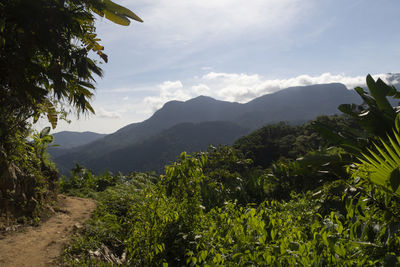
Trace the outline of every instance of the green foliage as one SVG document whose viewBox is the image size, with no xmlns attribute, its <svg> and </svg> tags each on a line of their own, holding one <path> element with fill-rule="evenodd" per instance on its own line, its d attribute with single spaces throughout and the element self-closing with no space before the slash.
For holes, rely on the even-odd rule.
<svg viewBox="0 0 400 267">
<path fill-rule="evenodd" d="M 143 22 L 143 20 L 134 13 L 128 9 L 117 4 L 109 0 L 104 0 L 103 2 L 104 6 L 103 9 L 99 9 L 93 8 L 91 9 L 100 16 L 105 17 L 113 22 L 124 26 L 128 26 L 130 23 L 130 18 L 139 22 Z"/>
<path fill-rule="evenodd" d="M 5 0 L 0 5 L 0 27 L 1 31 L 0 62 L 1 69 L 0 82 L 0 106 L 8 108 L 2 111 L 23 121 L 32 117 L 36 118 L 42 113 L 46 114 L 54 129 L 57 123 L 56 111 L 57 101 L 65 101 L 79 112 L 87 111 L 94 112 L 88 100 L 92 97 L 94 88 L 94 74 L 101 76 L 102 72 L 94 60 L 88 56 L 91 51 L 96 52 L 107 62 L 107 57 L 102 51 L 103 47 L 99 45 L 94 26 L 95 18 L 91 10 L 105 13 L 112 21 L 123 20 L 129 22 L 129 18 L 141 21 L 133 12 L 110 1 L 90 0 L 86 1 L 78 0 L 69 0 L 65 1 L 49 0 L 28 1 L 18 0 Z"/>
<path fill-rule="evenodd" d="M 41 116 L 46 116 L 54 129 L 59 119 L 66 115 L 65 106 L 79 113 L 95 112 L 89 102 L 93 95 L 95 76 L 102 76 L 102 71 L 97 62 L 88 55 L 92 52 L 97 53 L 106 62 L 108 56 L 102 52 L 104 48 L 100 44 L 96 35 L 94 10 L 106 13 L 106 17 L 114 21 L 121 19 L 125 21 L 129 18 L 141 21 L 133 12 L 110 1 L 94 0 L 39 0 L 35 1 L 15 0 L 5 0 L 0 2 L 0 209 L 0 217 L 4 212 L 7 218 L 11 215 L 32 217 L 37 219 L 41 211 L 57 194 L 58 173 L 44 151 L 53 138 L 49 134 L 50 128 L 46 128 L 40 133 L 35 133 L 31 136 L 31 122 L 35 123 Z"/>
<path fill-rule="evenodd" d="M 320 215 L 321 207 L 327 200 L 322 195 L 342 187 L 326 188 L 325 193 L 293 195 L 289 202 L 267 201 L 256 206 L 242 206 L 228 202 L 205 213 L 194 205 L 198 205 L 198 199 L 187 200 L 174 194 L 167 196 L 166 189 L 161 182 L 156 186 L 150 186 L 140 189 L 130 184 L 119 185 L 108 189 L 100 194 L 98 208 L 93 218 L 85 227 L 82 234 L 64 254 L 64 260 L 70 264 L 83 265 L 98 265 L 103 262 L 133 266 L 156 266 L 167 264 L 171 266 L 186 265 L 221 266 L 260 266 L 273 265 L 282 266 L 303 265 L 307 266 L 336 265 L 371 265 L 387 260 L 396 260 L 399 249 L 398 222 L 386 223 L 387 217 L 380 206 L 384 193 L 375 192 L 372 198 L 365 192 L 355 192 L 352 186 L 359 186 L 354 183 L 348 188 L 341 203 L 346 204 L 346 213 L 339 210 Z M 188 173 L 184 168 L 192 163 L 176 165 L 177 173 Z M 392 211 L 395 201 L 392 199 L 385 208 Z M 362 186 L 368 190 L 373 187 L 365 182 Z M 165 177 L 166 181 L 174 180 L 176 177 Z M 187 187 L 181 182 L 183 189 Z"/>
<path fill-rule="evenodd" d="M 84 236 L 76 241 L 74 245 L 66 251 L 65 260 L 77 264 L 76 254 L 80 255 L 78 259 L 79 264 L 83 264 L 90 257 L 90 265 L 102 259 L 89 251 L 101 250 L 102 245 L 106 247 L 113 259 L 115 259 L 114 263 L 137 266 L 148 266 L 161 265 L 168 262 L 171 266 L 182 265 L 186 251 L 193 247 L 193 241 L 195 240 L 194 229 L 198 228 L 203 211 L 200 200 L 200 184 L 203 178 L 202 170 L 206 157 L 194 158 L 182 153 L 180 161 L 168 166 L 164 175 L 156 186 L 150 184 L 140 188 L 130 182 L 125 184 L 121 184 L 108 189 L 98 196 L 99 206 L 94 217 L 85 229 Z"/>
<path fill-rule="evenodd" d="M 400 98 L 400 94 L 395 87 L 387 85 L 379 78 L 376 82 L 369 74 L 366 79 L 369 91 L 369 94 L 360 87 L 354 89 L 364 101 L 362 105 L 350 104 L 343 104 L 339 106 L 339 110 L 353 118 L 357 122 L 356 127 L 349 125 L 339 130 L 319 122 L 314 122 L 314 127 L 326 138 L 332 141 L 335 145 L 339 145 L 347 151 L 355 156 L 360 157 L 363 150 L 367 147 L 372 147 L 372 141 L 380 140 L 378 138 L 386 139 L 388 134 L 390 134 L 396 123 L 396 111 L 389 102 L 388 97 L 392 97 L 396 99 Z M 359 130 L 362 126 L 362 131 Z"/>
<path fill-rule="evenodd" d="M 48 164 L 52 164 L 48 159 L 46 150 L 49 145 L 49 144 L 53 142 L 53 136 L 50 135 L 50 127 L 46 127 L 39 133 L 40 132 L 35 132 L 32 136 L 32 147 L 33 147 L 35 151 L 36 157 L 42 160 L 43 161 L 47 160 Z"/>
<path fill-rule="evenodd" d="M 364 154 L 362 159 L 359 160 L 363 163 L 370 173 L 369 176 L 371 181 L 376 184 L 380 185 L 390 190 L 394 193 L 399 193 L 400 177 L 399 167 L 400 165 L 400 136 L 398 132 L 394 130 L 393 133 L 394 138 L 388 136 L 389 143 L 387 143 L 382 139 L 380 139 L 380 147 L 375 143 L 375 151 L 368 149 L 370 155 Z"/>
<path fill-rule="evenodd" d="M 333 131 L 331 141 L 316 141 L 314 150 L 300 153 L 301 149 L 286 145 L 296 140 L 299 145 L 306 139 L 291 134 L 293 129 L 283 124 L 267 127 L 237 143 L 236 148 L 226 147 L 210 147 L 208 151 L 191 157 L 184 152 L 178 161 L 167 167 L 157 184 L 150 184 L 139 188 L 130 183 L 113 185 L 99 195 L 99 206 L 93 219 L 86 225 L 82 234 L 65 253 L 64 261 L 70 265 L 86 265 L 117 264 L 130 266 L 395 266 L 400 263 L 400 199 L 397 193 L 399 186 L 400 140 L 398 129 L 384 137 L 373 136 L 363 131 L 348 117 L 319 119 L 323 124 L 344 132 L 365 137 L 368 144 L 380 139 L 369 151 L 371 155 L 365 153 L 360 163 L 354 164 L 354 154 L 339 146 L 342 139 L 337 139 Z M 265 158 L 267 152 L 253 153 L 267 148 L 279 151 L 292 150 L 293 154 L 277 154 L 272 165 L 264 170 L 252 161 Z M 390 108 L 385 104 L 383 92 L 378 92 L 380 82 L 371 85 L 372 81 L 368 79 L 370 87 L 377 86 L 372 92 L 379 113 L 390 114 Z M 279 132 L 288 138 L 279 144 Z M 261 149 L 261 139 L 271 143 Z M 331 149 L 324 146 L 333 144 L 339 145 Z M 314 135 L 311 140 L 319 140 L 320 136 Z M 292 159 L 299 154 L 303 154 L 301 158 Z M 82 183 L 76 187 L 87 185 Z"/>
<path fill-rule="evenodd" d="M 368 94 L 361 87 L 354 88 L 364 101 L 363 105 L 360 106 L 345 104 L 339 106 L 339 110 L 357 119 L 360 125 L 366 129 L 371 134 L 377 136 L 384 136 L 393 128 L 396 115 L 396 113 L 392 106 L 386 97 L 392 96 L 395 98 L 399 98 L 400 94 L 395 88 L 384 83 L 380 78 L 376 82 L 369 74 L 366 79 L 367 85 L 370 93 Z"/>
<path fill-rule="evenodd" d="M 266 171 L 264 183 L 267 198 L 280 199 L 290 199 L 290 193 L 293 191 L 298 193 L 316 189 L 332 181 L 339 179 L 344 179 L 347 175 L 343 163 L 344 159 L 348 157 L 341 149 L 322 149 L 310 152 L 295 161 L 282 160 L 272 164 L 270 168 Z"/>
<path fill-rule="evenodd" d="M 337 145 L 333 141 L 324 139 L 320 132 L 316 130 L 314 124 L 323 125 L 341 132 L 345 128 L 351 128 L 357 131 L 357 125 L 354 125 L 354 120 L 347 116 L 321 116 L 310 122 L 299 126 L 291 126 L 282 122 L 277 124 L 269 125 L 263 127 L 247 136 L 240 138 L 234 143 L 233 147 L 241 151 L 246 157 L 253 160 L 254 165 L 268 168 L 272 162 L 282 159 L 295 159 L 305 154 L 310 151 L 315 150 L 330 145 Z"/>
<path fill-rule="evenodd" d="M 259 174 L 260 170 L 252 168 L 252 160 L 246 159 L 240 151 L 227 146 L 222 146 L 216 147 L 210 146 L 206 154 L 208 159 L 203 170 L 205 176 L 201 185 L 201 195 L 202 203 L 208 211 L 209 210 L 214 207 L 222 206 L 227 201 L 238 201 L 239 204 L 245 205 L 250 202 L 260 203 L 263 199 L 263 189 Z"/>
<path fill-rule="evenodd" d="M 2 224 L 1 215 L 14 219 L 25 218 L 23 221 L 36 223 L 47 206 L 49 202 L 53 202 L 58 186 L 58 175 L 54 165 L 48 160 L 48 156 L 45 150 L 51 137 L 46 134 L 46 128 L 41 134 L 36 132 L 30 135 L 28 131 L 14 131 L 15 139 L 0 146 L 0 224 Z M 3 145 L 14 152 L 11 155 L 6 153 L 6 149 L 3 148 Z M 8 223 L 13 223 L 16 221 L 12 220 Z"/>
<path fill-rule="evenodd" d="M 68 265 L 84 266 L 85 265 L 92 265 L 97 262 L 106 261 L 106 259 L 114 259 L 115 263 L 129 265 L 130 260 L 126 258 L 128 237 L 129 239 L 132 230 L 132 226 L 138 227 L 141 222 L 148 223 L 152 215 L 148 209 L 153 207 L 149 207 L 154 199 L 151 194 L 154 190 L 153 178 L 143 174 L 132 174 L 131 178 L 124 182 L 112 187 L 107 188 L 105 191 L 96 194 L 98 205 L 93 217 L 85 227 L 81 237 L 77 237 L 74 243 L 65 251 L 64 260 L 69 262 Z M 146 247 L 139 247 L 136 249 L 142 249 L 144 254 L 149 252 Z M 136 235 L 143 234 L 141 235 L 151 234 L 148 232 L 140 232 Z M 137 228 L 139 231 L 144 229 Z M 136 240 L 131 240 L 132 243 Z"/>
<path fill-rule="evenodd" d="M 76 164 L 75 168 L 72 169 L 71 174 L 69 178 L 63 177 L 60 181 L 60 192 L 69 195 L 77 196 L 82 197 L 96 197 L 98 192 L 102 192 L 108 188 L 121 184 L 128 183 L 132 184 L 139 188 L 144 186 L 140 184 L 146 181 L 151 182 L 155 182 L 156 178 L 150 174 L 141 174 L 146 177 L 145 181 L 141 179 L 138 180 L 139 175 L 132 173 L 128 175 L 117 174 L 115 175 L 109 172 L 106 172 L 97 176 L 93 175 L 91 171 L 78 164 Z"/>
</svg>

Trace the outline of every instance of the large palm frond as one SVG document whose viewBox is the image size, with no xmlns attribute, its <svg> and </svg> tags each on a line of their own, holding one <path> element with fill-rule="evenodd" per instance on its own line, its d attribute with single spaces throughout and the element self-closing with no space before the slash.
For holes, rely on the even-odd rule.
<svg viewBox="0 0 400 267">
<path fill-rule="evenodd" d="M 388 141 L 385 142 L 381 137 L 380 140 L 380 144 L 374 144 L 376 150 L 368 149 L 368 153 L 362 153 L 363 157 L 359 160 L 367 167 L 370 172 L 369 177 L 370 181 L 374 183 L 382 186 L 392 191 L 397 194 L 400 194 L 400 135 L 398 129 L 393 131 L 393 136 L 388 136 Z"/>
</svg>

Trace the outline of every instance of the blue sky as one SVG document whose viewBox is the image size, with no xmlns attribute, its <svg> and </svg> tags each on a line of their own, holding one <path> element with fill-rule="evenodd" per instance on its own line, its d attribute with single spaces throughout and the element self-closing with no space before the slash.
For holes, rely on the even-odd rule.
<svg viewBox="0 0 400 267">
<path fill-rule="evenodd" d="M 98 33 L 110 62 L 102 65 L 106 76 L 97 80 L 96 96 L 92 102 L 97 114 L 77 120 L 71 115 L 72 124 L 61 123 L 56 130 L 87 131 L 110 133 L 130 123 L 142 121 L 152 115 L 154 111 L 170 100 L 186 100 L 199 95 L 208 95 L 221 100 L 246 102 L 258 96 L 291 86 L 331 82 L 342 82 L 350 88 L 362 84 L 366 75 L 370 73 L 384 78 L 386 73 L 399 72 L 400 62 L 400 1 L 396 0 L 249 0 L 114 0 L 134 11 L 145 23 L 132 22 L 129 27 L 119 26 L 99 17 L 97 25 Z"/>
</svg>

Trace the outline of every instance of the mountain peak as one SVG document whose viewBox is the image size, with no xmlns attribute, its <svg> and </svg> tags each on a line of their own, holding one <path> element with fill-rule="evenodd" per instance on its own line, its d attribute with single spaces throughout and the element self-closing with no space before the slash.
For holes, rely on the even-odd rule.
<svg viewBox="0 0 400 267">
<path fill-rule="evenodd" d="M 345 103 L 354 103 L 359 102 L 359 96 L 352 90 L 347 90 L 343 84 L 329 84 L 287 88 L 274 93 L 262 96 L 244 104 L 228 102 L 214 99 L 211 97 L 202 95 L 187 101 L 170 101 L 145 121 L 128 125 L 113 134 L 109 135 L 90 144 L 75 148 L 56 158 L 55 162 L 62 166 L 66 170 L 72 168 L 74 161 L 81 162 L 90 168 L 95 167 L 99 158 L 104 157 L 104 164 L 100 168 L 109 167 L 105 163 L 115 155 L 118 155 L 118 151 L 126 147 L 136 147 L 152 137 L 156 138 L 159 134 L 176 125 L 184 123 L 198 123 L 222 121 L 234 123 L 248 130 L 253 130 L 266 124 L 282 121 L 291 122 L 304 122 L 323 114 L 328 115 L 340 113 L 337 109 L 338 105 Z M 210 131 L 191 139 L 191 145 L 187 147 L 181 147 L 180 152 L 188 149 L 208 136 L 218 137 L 222 131 L 214 134 L 210 126 Z M 140 152 L 132 152 L 132 156 L 136 157 L 139 162 L 143 156 L 145 149 Z M 200 132 L 196 127 L 187 127 L 192 129 L 193 133 Z M 226 133 L 230 132 L 229 127 L 221 126 L 226 128 Z M 202 128 L 207 126 L 211 124 L 202 124 Z M 131 158 L 127 153 L 124 158 Z M 117 154 L 110 154 L 113 150 Z M 127 165 L 130 169 L 133 165 Z"/>
<path fill-rule="evenodd" d="M 194 98 L 190 99 L 184 102 L 188 103 L 199 102 L 204 102 L 217 101 L 217 100 L 209 96 L 207 96 L 201 95 Z"/>
</svg>

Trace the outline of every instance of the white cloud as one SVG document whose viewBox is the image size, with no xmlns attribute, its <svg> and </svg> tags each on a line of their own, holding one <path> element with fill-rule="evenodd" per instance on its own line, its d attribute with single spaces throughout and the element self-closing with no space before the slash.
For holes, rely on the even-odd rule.
<svg viewBox="0 0 400 267">
<path fill-rule="evenodd" d="M 101 89 L 101 92 L 104 93 L 133 93 L 144 92 L 155 91 L 158 89 L 155 89 L 149 86 L 125 86 L 121 87 L 117 87 L 106 89 Z"/>
<path fill-rule="evenodd" d="M 100 117 L 101 118 L 106 118 L 110 119 L 112 118 L 114 119 L 119 118 L 117 119 L 121 118 L 121 114 L 119 112 L 115 111 L 108 111 L 101 107 L 96 109 L 96 116 Z"/>
<path fill-rule="evenodd" d="M 127 98 L 125 90 L 116 92 L 116 94 L 122 94 L 112 102 L 109 95 L 94 107 L 96 111 L 96 116 L 92 116 L 80 124 L 76 119 L 72 118 L 73 122 L 71 125 L 59 124 L 61 125 L 57 130 L 67 130 L 82 131 L 89 130 L 106 133 L 110 133 L 130 123 L 143 121 L 151 116 L 154 112 L 167 102 L 173 100 L 185 101 L 200 95 L 206 95 L 221 100 L 232 101 L 244 103 L 262 95 L 278 91 L 287 87 L 336 82 L 343 83 L 350 89 L 359 86 L 365 86 L 365 76 L 351 76 L 343 74 L 337 74 L 325 73 L 316 76 L 306 75 L 300 75 L 295 77 L 284 79 L 270 79 L 258 74 L 232 73 L 223 73 L 211 72 L 201 76 L 184 82 L 180 81 L 167 81 L 155 86 L 150 86 L 152 96 L 142 97 L 133 92 L 129 96 L 129 101 L 120 101 Z M 394 83 L 398 82 L 395 77 L 388 74 L 378 74 L 372 76 L 376 79 L 379 77 L 389 83 Z"/>
<path fill-rule="evenodd" d="M 211 95 L 212 93 L 211 88 L 207 85 L 203 83 L 197 85 L 195 85 L 191 87 L 191 90 L 197 95 Z"/>
<path fill-rule="evenodd" d="M 217 99 L 228 101 L 245 103 L 257 97 L 286 88 L 296 86 L 302 86 L 315 84 L 334 83 L 343 83 L 347 88 L 352 89 L 357 86 L 365 86 L 365 76 L 350 76 L 343 74 L 338 74 L 324 73 L 317 76 L 305 75 L 300 75 L 296 77 L 284 79 L 268 79 L 258 74 L 230 73 L 224 73 L 210 72 L 195 80 L 192 84 L 185 85 L 180 81 L 167 81 L 159 85 L 159 95 L 145 98 L 145 102 L 153 111 L 162 107 L 162 105 L 171 100 L 179 100 L 184 101 L 199 95 L 205 95 L 213 97 Z M 388 83 L 389 74 L 378 74 L 372 76 L 376 79 L 379 77 Z"/>
<path fill-rule="evenodd" d="M 154 111 L 159 108 L 165 103 L 171 100 L 182 100 L 182 101 L 190 99 L 192 95 L 185 90 L 184 91 L 183 85 L 181 81 L 166 81 L 159 85 L 158 84 L 159 92 L 160 92 L 158 96 L 152 97 L 154 96 L 145 97 L 144 102 Z"/>
</svg>

